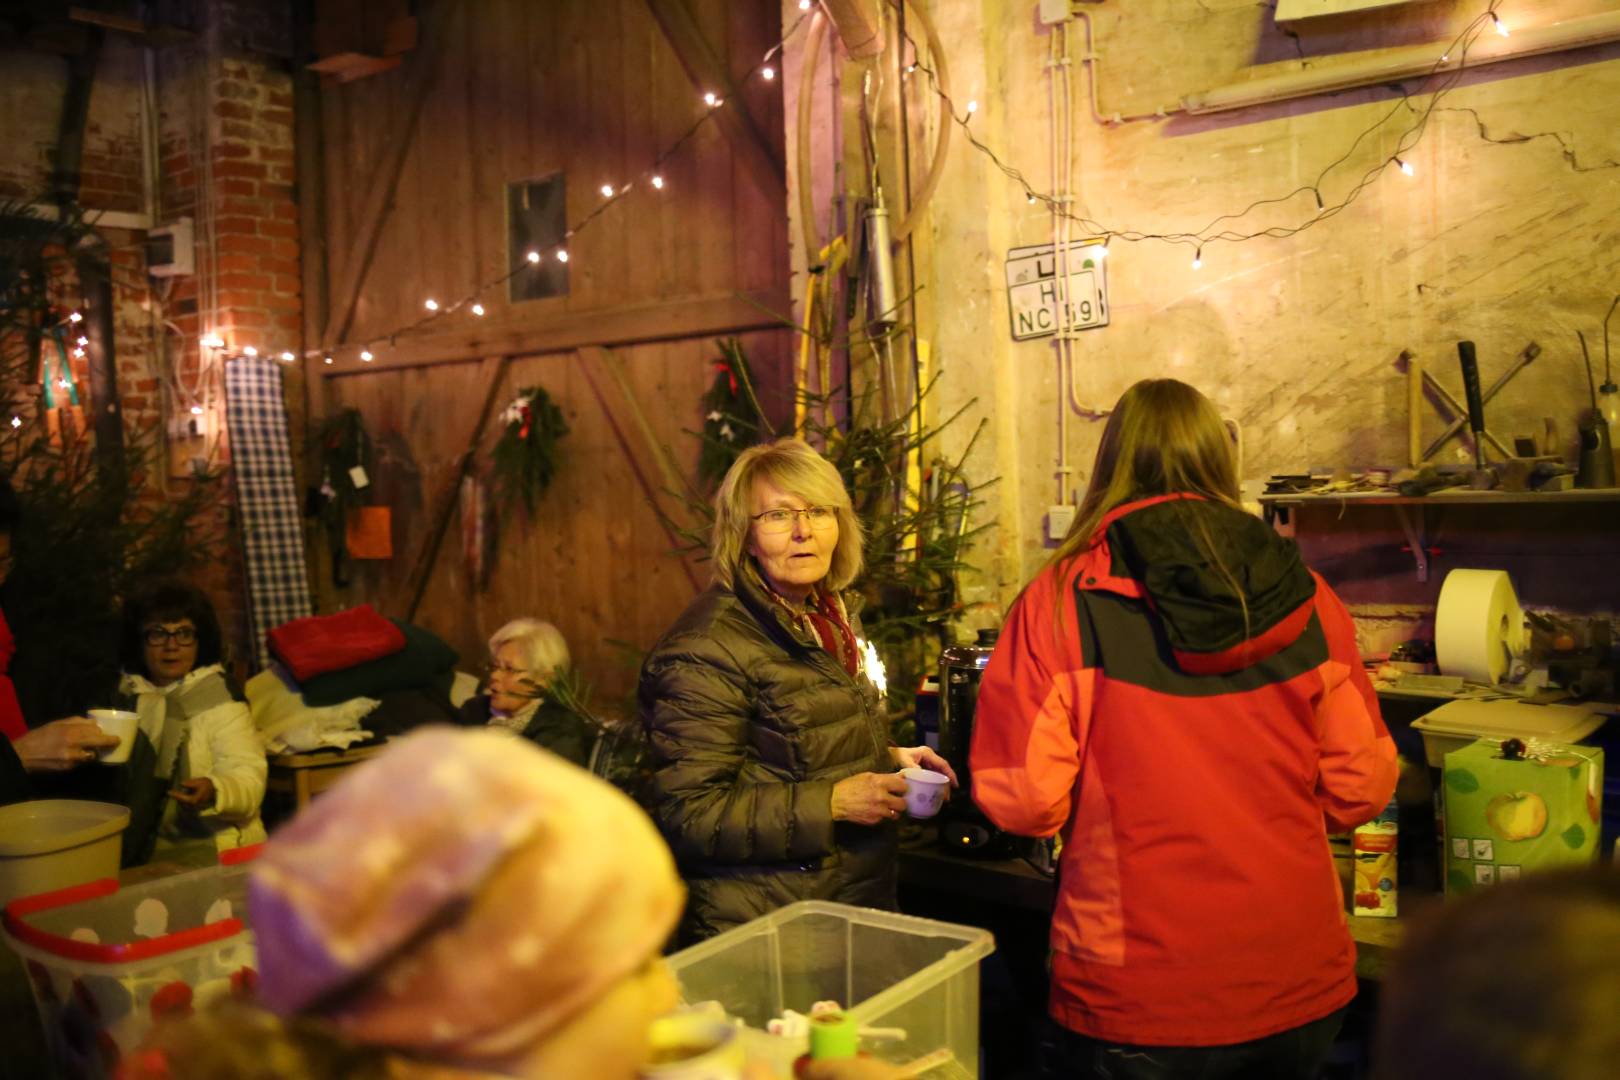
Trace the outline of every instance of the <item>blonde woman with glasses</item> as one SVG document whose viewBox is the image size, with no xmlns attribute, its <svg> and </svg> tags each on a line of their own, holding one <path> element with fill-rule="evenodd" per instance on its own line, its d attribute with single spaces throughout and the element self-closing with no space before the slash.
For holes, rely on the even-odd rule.
<svg viewBox="0 0 1620 1080">
<path fill-rule="evenodd" d="M 711 549 L 714 580 L 650 651 L 641 672 L 638 699 L 654 757 L 654 814 L 675 853 L 691 894 L 682 928 L 684 941 L 700 940 L 800 899 L 823 899 L 891 909 L 895 906 L 896 821 L 904 808 L 905 785 L 896 769 L 917 765 L 953 775 L 948 764 L 929 748 L 892 746 L 878 692 L 864 670 L 857 611 L 845 590 L 863 569 L 861 528 L 837 469 L 803 441 L 786 438 L 742 453 L 719 487 Z"/>
</svg>

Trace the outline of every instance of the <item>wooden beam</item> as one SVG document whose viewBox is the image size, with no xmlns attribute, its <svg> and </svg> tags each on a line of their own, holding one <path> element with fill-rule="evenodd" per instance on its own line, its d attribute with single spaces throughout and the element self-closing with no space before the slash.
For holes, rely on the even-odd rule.
<svg viewBox="0 0 1620 1080">
<path fill-rule="evenodd" d="M 368 364 L 360 360 L 361 345 L 348 345 L 331 352 L 335 364 L 318 367 L 328 379 L 380 371 L 468 361 L 492 354 L 519 356 L 570 351 L 588 345 L 617 346 L 656 341 L 668 341 L 792 327 L 785 314 L 790 303 L 784 291 L 740 293 L 678 299 L 566 314 L 541 325 L 512 323 L 492 326 L 471 326 L 466 329 L 402 340 L 395 346 L 377 347 L 378 358 Z"/>
<path fill-rule="evenodd" d="M 672 516 L 665 508 L 666 490 L 656 487 L 636 447 L 639 440 L 644 449 L 653 456 L 669 487 L 679 490 L 685 486 L 677 472 L 670 483 L 673 464 L 666 460 L 667 451 L 657 439 L 622 373 L 617 370 L 618 360 L 608 349 L 588 345 L 575 351 L 584 375 L 593 392 L 637 482 L 670 542 L 672 549 L 681 549 L 686 543 L 677 530 Z M 703 588 L 688 558 L 683 555 L 677 558 L 695 594 Z M 630 428 L 633 424 L 640 439 L 632 437 Z M 632 418 L 631 424 L 626 424 L 626 414 Z"/>
<path fill-rule="evenodd" d="M 396 117 L 360 211 L 356 232 L 347 251 L 343 252 L 335 276 L 335 303 L 320 338 L 327 345 L 343 340 L 351 327 L 359 296 L 374 256 L 382 226 L 390 210 L 408 152 L 412 145 L 425 98 L 437 81 L 447 55 L 451 17 L 465 5 L 457 0 L 438 0 L 428 8 L 422 48 L 417 52 L 403 89 L 405 105 Z"/>
<path fill-rule="evenodd" d="M 646 0 L 648 7 L 699 94 L 712 92 L 724 99 L 723 105 L 716 110 L 716 121 L 742 159 L 743 164 L 772 205 L 782 205 L 786 198 L 785 163 L 747 107 L 745 99 L 732 81 L 727 67 L 714 51 L 683 0 Z"/>
</svg>

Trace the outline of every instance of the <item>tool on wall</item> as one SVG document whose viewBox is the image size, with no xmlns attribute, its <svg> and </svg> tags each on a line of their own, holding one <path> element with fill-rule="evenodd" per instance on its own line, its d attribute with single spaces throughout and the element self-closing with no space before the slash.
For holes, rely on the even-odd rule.
<svg viewBox="0 0 1620 1080">
<path fill-rule="evenodd" d="M 1591 399 L 1591 413 L 1579 426 L 1580 447 L 1577 485 L 1582 488 L 1611 488 L 1615 486 L 1615 465 L 1609 425 L 1600 409 L 1589 353 L 1583 333 L 1576 331 L 1582 348 Z"/>
<path fill-rule="evenodd" d="M 1474 488 L 1488 488 L 1494 485 L 1494 478 L 1486 469 L 1483 440 L 1485 430 L 1483 406 L 1475 347 L 1473 341 L 1458 341 L 1458 352 L 1464 386 L 1468 423 L 1474 441 L 1475 471 L 1470 482 Z"/>
<path fill-rule="evenodd" d="M 1481 404 L 1487 404 L 1521 371 L 1539 356 L 1541 351 L 1539 344 L 1532 341 L 1523 349 L 1510 367 L 1496 378 L 1485 390 L 1481 398 Z M 1422 453 L 1420 461 L 1430 459 L 1455 435 L 1462 430 L 1467 422 L 1466 416 L 1458 415 Z M 1414 358 L 1409 363 L 1417 367 L 1420 363 Z M 1495 445 L 1495 438 L 1487 433 L 1487 438 Z M 1419 379 L 1426 374 L 1418 367 Z M 1497 443 L 1498 450 L 1505 450 Z M 1429 381 L 1438 388 L 1430 377 Z"/>
</svg>

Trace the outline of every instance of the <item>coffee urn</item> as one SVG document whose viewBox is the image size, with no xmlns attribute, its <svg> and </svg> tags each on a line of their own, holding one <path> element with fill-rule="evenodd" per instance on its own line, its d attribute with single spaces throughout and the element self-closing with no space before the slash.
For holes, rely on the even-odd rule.
<svg viewBox="0 0 1620 1080">
<path fill-rule="evenodd" d="M 956 772 L 960 784 L 939 816 L 939 837 L 942 847 L 957 854 L 991 858 L 1006 858 L 1016 853 L 1013 839 L 993 826 L 972 801 L 969 758 L 977 696 L 982 673 L 992 653 L 999 632 L 992 627 L 978 630 L 976 643 L 947 646 L 941 653 L 939 685 L 939 750 Z"/>
</svg>

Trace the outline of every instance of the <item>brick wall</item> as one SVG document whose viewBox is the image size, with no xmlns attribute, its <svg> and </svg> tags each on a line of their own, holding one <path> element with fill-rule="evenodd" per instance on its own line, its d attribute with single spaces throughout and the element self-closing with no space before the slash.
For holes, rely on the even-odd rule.
<svg viewBox="0 0 1620 1080">
<path fill-rule="evenodd" d="M 227 357 L 250 346 L 270 357 L 301 351 L 300 274 L 287 5 L 253 0 L 228 0 L 197 9 L 202 20 L 195 40 L 157 50 L 155 70 L 157 189 L 148 193 L 143 177 L 144 53 L 121 38 L 109 37 L 97 70 L 82 162 L 81 204 L 92 210 L 144 213 L 155 202 L 155 224 L 190 216 L 196 226 L 196 274 L 159 280 L 147 277 L 142 230 L 103 227 L 114 269 L 114 321 L 118 395 L 129 440 L 162 446 L 167 462 L 149 478 L 148 498 L 160 499 L 182 490 L 193 459 L 202 455 L 213 466 L 229 466 L 221 373 Z M 45 201 L 67 69 L 60 60 L 35 53 L 0 51 L 0 196 Z M 224 505 L 198 528 L 223 540 L 225 556 L 199 571 L 195 580 L 214 599 L 236 658 L 252 658 L 233 492 L 227 489 Z M 302 414 L 298 365 L 288 365 L 288 397 L 296 416 Z M 59 283 L 64 303 L 76 303 L 78 286 L 70 274 Z M 73 361 L 82 398 L 88 395 L 87 360 Z M 212 333 L 224 340 L 223 350 L 204 350 L 199 342 Z"/>
</svg>

